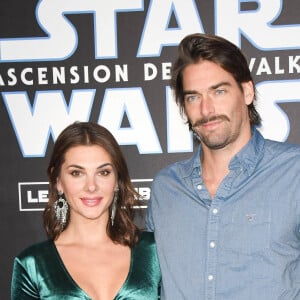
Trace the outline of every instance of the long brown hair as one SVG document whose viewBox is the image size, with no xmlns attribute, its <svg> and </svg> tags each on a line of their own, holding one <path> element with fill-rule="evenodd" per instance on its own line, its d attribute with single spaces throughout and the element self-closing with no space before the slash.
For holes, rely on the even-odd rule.
<svg viewBox="0 0 300 300">
<path fill-rule="evenodd" d="M 185 111 L 183 91 L 182 73 L 186 66 L 197 63 L 203 60 L 207 60 L 215 63 L 233 76 L 242 92 L 242 83 L 250 81 L 255 86 L 249 69 L 246 58 L 238 47 L 229 41 L 219 36 L 197 33 L 186 36 L 180 43 L 178 49 L 178 57 L 172 68 L 170 85 L 175 94 L 175 99 L 182 115 Z M 256 92 L 254 89 L 254 98 L 252 103 L 248 105 L 248 113 L 251 125 L 260 125 L 261 121 L 261 118 L 254 105 L 254 101 L 256 100 Z M 191 130 L 191 123 L 188 120 L 189 126 Z"/>
<path fill-rule="evenodd" d="M 60 223 L 56 220 L 53 206 L 58 197 L 58 192 L 56 186 L 57 179 L 60 173 L 62 165 L 64 162 L 66 152 L 71 148 L 80 145 L 97 145 L 105 149 L 110 156 L 117 175 L 119 193 L 118 194 L 116 214 L 113 227 L 109 221 L 107 224 L 107 232 L 110 238 L 115 242 L 132 247 L 137 242 L 139 230 L 133 221 L 134 213 L 134 205 L 136 205 L 139 199 L 139 195 L 135 190 L 130 179 L 127 165 L 120 147 L 112 134 L 105 128 L 98 124 L 90 122 L 75 122 L 64 129 L 56 140 L 47 170 L 49 185 L 49 200 L 43 214 L 44 226 L 46 232 L 49 238 L 56 240 L 60 233 L 68 227 L 70 216 L 68 212 L 67 219 L 67 223 L 62 230 Z"/>
</svg>

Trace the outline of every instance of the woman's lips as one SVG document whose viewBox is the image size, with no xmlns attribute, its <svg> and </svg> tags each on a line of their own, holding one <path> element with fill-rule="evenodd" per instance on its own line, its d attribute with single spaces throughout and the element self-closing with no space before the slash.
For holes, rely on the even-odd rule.
<svg viewBox="0 0 300 300">
<path fill-rule="evenodd" d="M 82 199 L 81 197 L 81 201 L 82 201 L 84 205 L 91 207 L 99 205 L 100 201 L 101 203 L 102 197 L 92 198 L 87 197 L 83 197 Z"/>
</svg>

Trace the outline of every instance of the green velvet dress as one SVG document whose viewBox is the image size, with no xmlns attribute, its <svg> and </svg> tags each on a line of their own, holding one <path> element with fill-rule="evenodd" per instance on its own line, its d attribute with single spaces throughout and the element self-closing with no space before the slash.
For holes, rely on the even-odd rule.
<svg viewBox="0 0 300 300">
<path fill-rule="evenodd" d="M 62 261 L 52 240 L 49 240 L 32 246 L 25 250 L 15 259 L 13 271 L 11 293 L 12 293 L 11 300 L 40 299 L 87 299 L 91 299 L 74 281 L 66 269 Z M 131 251 L 131 260 L 129 273 L 125 282 L 114 299 L 117 300 L 125 299 L 136 300 L 153 300 L 158 298 L 161 275 L 156 250 L 153 233 L 147 232 L 143 232 L 137 245 Z"/>
</svg>

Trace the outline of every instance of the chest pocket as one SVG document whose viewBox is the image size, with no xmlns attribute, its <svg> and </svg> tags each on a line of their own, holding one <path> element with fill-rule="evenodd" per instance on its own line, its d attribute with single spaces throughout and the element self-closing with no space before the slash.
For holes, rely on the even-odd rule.
<svg viewBox="0 0 300 300">
<path fill-rule="evenodd" d="M 227 207 L 222 215 L 221 220 L 220 237 L 222 248 L 225 249 L 245 254 L 250 254 L 267 250 L 270 246 L 271 232 L 271 218 L 270 199 L 260 199 L 260 201 L 255 200 L 251 202 L 248 197 L 247 201 L 237 201 L 233 207 Z"/>
</svg>

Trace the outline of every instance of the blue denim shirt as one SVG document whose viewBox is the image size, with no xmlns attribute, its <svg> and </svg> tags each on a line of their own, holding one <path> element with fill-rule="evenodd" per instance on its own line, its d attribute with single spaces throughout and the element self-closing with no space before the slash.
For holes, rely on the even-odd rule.
<svg viewBox="0 0 300 300">
<path fill-rule="evenodd" d="M 201 154 L 201 146 L 191 159 L 175 163 L 159 172 L 154 179 L 146 221 L 147 229 L 155 232 L 159 258 L 162 272 L 162 299 L 175 300 L 185 299 L 190 300 L 202 299 L 229 300 L 289 300 L 300 299 L 300 174 L 300 147 L 264 139 L 258 131 L 253 128 L 251 141 L 231 160 L 229 167 L 230 171 L 221 183 L 213 200 L 211 199 L 202 179 L 200 158 Z"/>
</svg>

